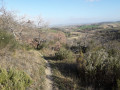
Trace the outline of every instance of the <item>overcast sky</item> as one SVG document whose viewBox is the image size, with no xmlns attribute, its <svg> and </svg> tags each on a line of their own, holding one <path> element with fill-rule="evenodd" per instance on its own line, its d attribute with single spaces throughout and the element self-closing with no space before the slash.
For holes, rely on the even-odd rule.
<svg viewBox="0 0 120 90">
<path fill-rule="evenodd" d="M 111 21 L 115 21 L 120 20 L 120 0 L 5 0 L 5 5 L 9 10 L 13 10 L 17 11 L 20 15 L 28 15 L 32 17 L 34 17 L 40 15 L 47 21 L 51 24 L 49 25 L 60 25 L 77 24 L 90 23 L 94 22 Z"/>
</svg>

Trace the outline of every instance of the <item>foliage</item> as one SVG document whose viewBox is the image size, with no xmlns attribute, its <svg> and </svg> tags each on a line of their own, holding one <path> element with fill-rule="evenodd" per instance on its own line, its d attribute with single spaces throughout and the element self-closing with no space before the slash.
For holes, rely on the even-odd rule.
<svg viewBox="0 0 120 90">
<path fill-rule="evenodd" d="M 111 49 L 107 51 L 109 52 L 108 53 L 110 57 L 112 56 L 116 56 L 117 55 L 117 51 L 115 49 Z"/>
<path fill-rule="evenodd" d="M 86 30 L 90 30 L 94 29 L 99 28 L 99 25 L 82 25 L 84 26 L 80 26 L 79 29 Z"/>
<path fill-rule="evenodd" d="M 71 51 L 64 48 L 60 48 L 60 50 L 59 51 L 55 53 L 55 58 L 58 60 L 62 60 L 66 59 L 70 61 L 74 58 L 74 55 Z"/>
<path fill-rule="evenodd" d="M 89 52 L 89 54 L 88 54 L 86 59 L 87 60 L 83 61 L 87 63 L 84 63 L 84 67 L 79 67 L 81 66 L 78 67 L 79 72 L 82 82 L 84 82 L 85 85 L 89 85 L 91 84 L 95 87 L 104 87 L 108 89 L 108 87 L 109 89 L 111 85 L 111 87 L 115 87 L 117 86 L 116 83 L 117 83 L 116 81 L 119 77 L 120 79 L 120 57 L 118 55 L 114 57 L 111 56 L 110 58 L 109 55 L 105 50 L 106 49 L 102 49 L 98 50 L 100 49 Z M 83 66 L 83 62 L 77 62 L 78 64 L 76 65 L 81 65 L 82 64 Z M 82 72 L 80 71 L 81 69 L 82 68 Z"/>
<path fill-rule="evenodd" d="M 84 55 L 82 51 L 81 50 L 79 56 L 76 60 L 77 64 L 79 64 L 78 67 L 79 68 L 83 69 L 86 63 L 86 60 L 84 60 Z"/>
<path fill-rule="evenodd" d="M 0 31 L 0 49 L 2 49 L 6 47 L 6 46 L 10 47 L 8 48 L 11 49 L 11 50 L 15 48 L 17 48 L 18 44 L 18 42 L 14 39 L 13 35 L 12 35 L 9 33 L 5 31 L 1 30 Z"/>
<path fill-rule="evenodd" d="M 25 90 L 25 88 L 29 86 L 32 82 L 31 79 L 25 72 L 16 70 L 17 69 L 9 69 L 8 71 L 5 69 L 0 68 L 0 89 L 3 90 Z"/>
</svg>

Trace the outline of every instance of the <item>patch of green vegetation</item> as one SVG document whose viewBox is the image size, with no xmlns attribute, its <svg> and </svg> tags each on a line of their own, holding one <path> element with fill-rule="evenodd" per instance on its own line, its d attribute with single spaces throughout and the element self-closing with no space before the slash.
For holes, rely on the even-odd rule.
<svg viewBox="0 0 120 90">
<path fill-rule="evenodd" d="M 50 32 L 57 33 L 59 31 L 55 30 L 49 30 Z"/>
<path fill-rule="evenodd" d="M 85 30 L 88 29 L 86 30 L 91 30 L 99 28 L 99 25 L 83 25 L 78 28 L 80 29 Z"/>
<path fill-rule="evenodd" d="M 5 31 L 1 30 L 0 31 L 0 49 L 2 49 L 6 47 L 7 46 L 11 47 L 9 48 L 12 49 L 14 48 L 17 47 L 18 44 L 16 40 L 14 39 L 13 35 L 12 35 L 9 33 Z"/>
<path fill-rule="evenodd" d="M 8 70 L 0 68 L 0 90 L 25 90 L 25 88 L 29 86 L 32 82 L 31 77 L 30 79 L 30 75 L 29 77 L 25 72 L 16 70 L 17 69 L 10 69 Z"/>
<path fill-rule="evenodd" d="M 73 52 L 64 48 L 60 48 L 60 50 L 59 51 L 55 53 L 55 58 L 58 60 L 62 60 L 67 59 L 69 61 L 73 60 L 74 56 L 74 54 L 72 53 Z"/>
<path fill-rule="evenodd" d="M 119 54 L 118 56 L 115 50 L 110 50 L 109 54 L 105 49 L 101 48 L 103 49 L 98 49 L 91 51 L 86 55 L 85 54 L 85 58 L 83 57 L 83 53 L 80 53 L 81 57 L 78 61 L 77 59 L 77 64 L 79 75 L 79 76 L 81 79 L 82 85 L 87 85 L 85 86 L 92 84 L 92 87 L 96 87 L 105 89 L 106 90 L 107 88 L 107 90 L 112 88 L 116 88 L 117 84 L 116 83 L 118 82 L 116 82 L 120 77 L 120 59 Z"/>
</svg>

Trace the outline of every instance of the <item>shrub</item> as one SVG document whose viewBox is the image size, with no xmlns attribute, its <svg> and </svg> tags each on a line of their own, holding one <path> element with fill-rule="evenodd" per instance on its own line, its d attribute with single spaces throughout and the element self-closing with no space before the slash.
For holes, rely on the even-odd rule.
<svg viewBox="0 0 120 90">
<path fill-rule="evenodd" d="M 117 50 L 113 49 L 112 49 L 108 50 L 108 52 L 109 56 L 113 56 L 117 55 Z"/>
<path fill-rule="evenodd" d="M 19 71 L 15 69 L 9 69 L 8 71 L 4 69 L 0 68 L 0 89 L 3 90 L 26 90 L 24 89 L 32 83 L 31 79 L 25 72 Z"/>
<path fill-rule="evenodd" d="M 12 35 L 9 33 L 5 31 L 0 30 L 0 49 L 2 49 L 6 47 L 6 46 L 10 46 L 9 47 L 11 50 L 17 47 L 18 46 L 18 42 L 14 39 L 13 35 Z"/>
<path fill-rule="evenodd" d="M 87 67 L 86 68 L 90 71 L 94 70 L 98 67 L 102 68 L 100 69 L 104 68 L 106 61 L 108 58 L 108 54 L 104 51 L 106 50 L 102 49 L 97 51 L 94 52 L 94 51 L 90 53 L 89 54 L 87 58 Z"/>
<path fill-rule="evenodd" d="M 84 55 L 82 51 L 81 50 L 79 56 L 76 60 L 77 64 L 78 68 L 84 69 L 82 68 L 84 68 L 86 64 L 86 60 L 84 60 Z"/>
<path fill-rule="evenodd" d="M 6 32 L 0 31 L 0 47 L 3 48 L 7 46 L 10 42 L 12 38 L 12 36 L 7 34 Z"/>
<path fill-rule="evenodd" d="M 80 59 L 78 63 L 77 61 L 77 65 L 79 65 L 78 69 L 80 76 L 80 77 L 82 81 L 85 85 L 91 85 L 91 84 L 95 87 L 102 87 L 108 89 L 112 88 L 117 86 L 117 81 L 120 77 L 120 57 L 118 56 L 112 57 L 112 56 L 110 57 L 108 53 L 107 53 L 105 49 L 97 49 L 99 50 L 95 50 L 90 52 L 89 53 L 86 57 L 86 58 L 85 62 L 83 57 L 78 58 Z"/>
<path fill-rule="evenodd" d="M 60 48 L 60 50 L 59 51 L 55 53 L 55 58 L 58 60 L 65 60 L 63 59 L 72 60 L 74 58 L 74 54 L 69 50 L 67 50 L 64 48 Z"/>
</svg>

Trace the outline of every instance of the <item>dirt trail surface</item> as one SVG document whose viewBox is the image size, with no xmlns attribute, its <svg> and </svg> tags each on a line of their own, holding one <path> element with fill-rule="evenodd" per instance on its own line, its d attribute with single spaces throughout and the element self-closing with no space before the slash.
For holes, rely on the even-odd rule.
<svg viewBox="0 0 120 90">
<path fill-rule="evenodd" d="M 53 90 L 53 86 L 52 75 L 51 68 L 49 63 L 46 59 L 46 62 L 47 66 L 45 71 L 46 75 L 45 86 L 45 90 Z"/>
<path fill-rule="evenodd" d="M 53 86 L 52 75 L 51 68 L 49 62 L 46 60 L 45 59 L 46 63 L 46 69 L 45 71 L 46 75 L 45 84 L 45 89 L 43 90 L 53 90 Z M 42 54 L 40 53 L 39 53 L 41 57 L 43 57 L 44 58 Z"/>
</svg>

